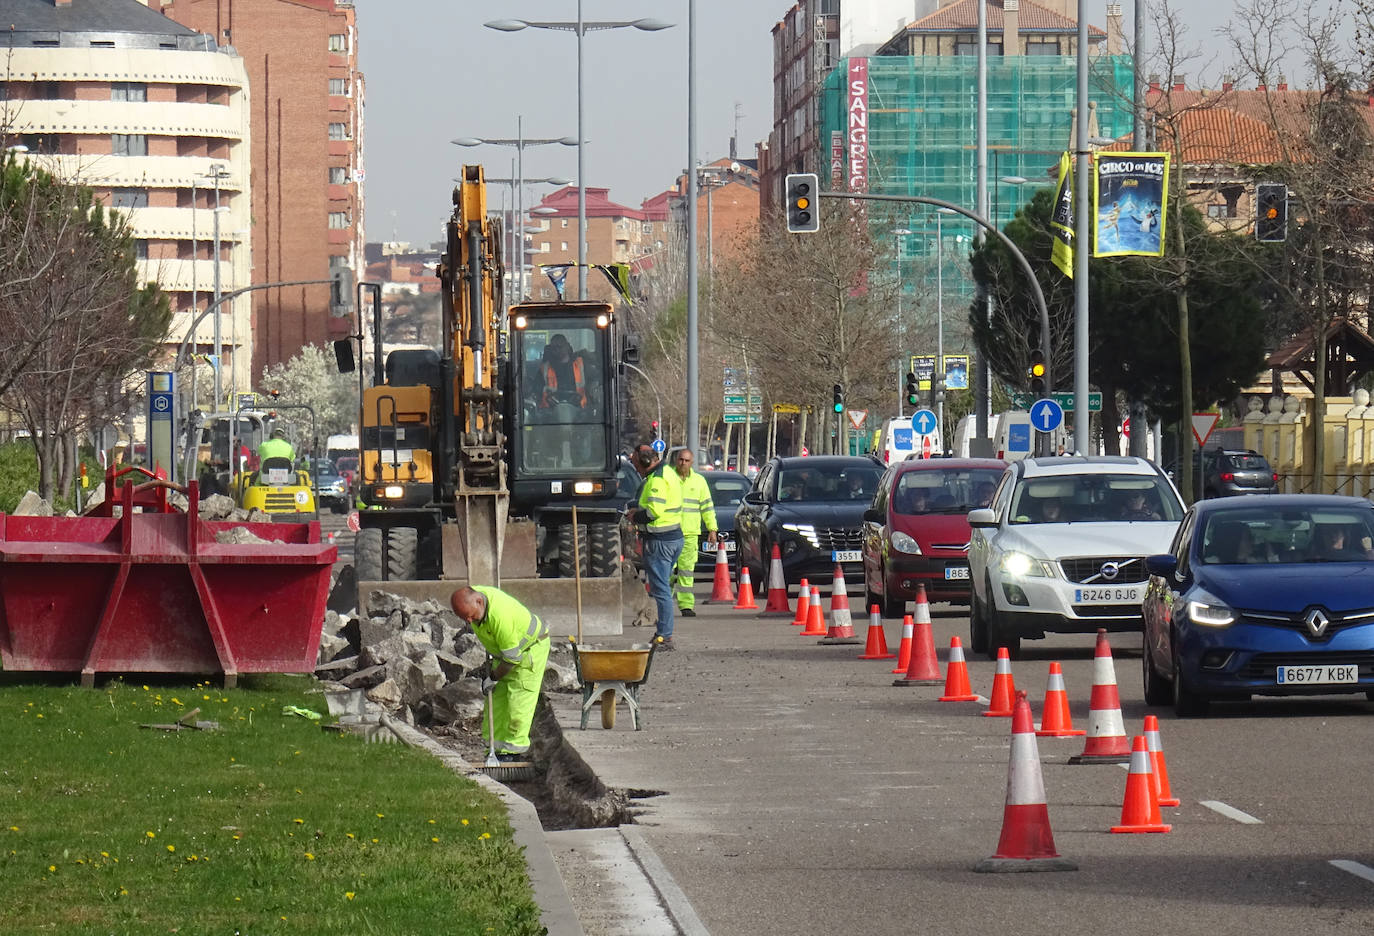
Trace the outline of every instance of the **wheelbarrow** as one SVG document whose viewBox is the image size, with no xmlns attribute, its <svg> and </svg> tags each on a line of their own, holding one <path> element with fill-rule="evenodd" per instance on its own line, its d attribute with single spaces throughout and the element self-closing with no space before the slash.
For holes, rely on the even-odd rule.
<svg viewBox="0 0 1374 936">
<path fill-rule="evenodd" d="M 610 649 L 595 645 L 581 645 L 571 639 L 577 676 L 582 688 L 581 729 L 586 730 L 592 706 L 600 699 L 602 727 L 608 730 L 614 728 L 618 699 L 625 699 L 633 727 L 637 732 L 642 726 L 639 703 L 639 688 L 647 681 L 656 644 L 633 644 L 627 649 Z"/>
</svg>

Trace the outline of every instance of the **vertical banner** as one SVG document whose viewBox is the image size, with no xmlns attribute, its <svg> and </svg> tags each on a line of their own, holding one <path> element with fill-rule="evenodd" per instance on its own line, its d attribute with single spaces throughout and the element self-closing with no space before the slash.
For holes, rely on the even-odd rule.
<svg viewBox="0 0 1374 936">
<path fill-rule="evenodd" d="M 930 391 L 936 366 L 936 355 L 912 355 L 910 359 L 910 371 L 916 375 L 919 390 Z"/>
<path fill-rule="evenodd" d="M 176 467 L 174 429 L 174 375 L 170 372 L 147 372 L 147 390 L 148 408 L 146 429 L 147 447 L 147 466 L 151 471 L 161 467 L 169 480 L 176 480 Z"/>
<path fill-rule="evenodd" d="M 848 189 L 853 192 L 868 192 L 869 147 L 868 140 L 869 123 L 868 100 L 868 59 L 864 57 L 848 58 L 848 92 L 847 137 L 849 160 Z"/>
<path fill-rule="evenodd" d="M 1093 257 L 1130 256 L 1163 256 L 1164 250 L 1165 205 L 1168 181 L 1169 153 L 1110 153 L 1099 155 L 1095 165 Z"/>
<path fill-rule="evenodd" d="M 952 355 L 946 354 L 943 359 L 943 370 L 945 374 L 945 390 L 969 390 L 969 379 L 970 357 L 964 354 Z"/>
<path fill-rule="evenodd" d="M 830 162 L 830 191 L 840 191 L 844 190 L 845 164 L 845 133 L 840 130 L 832 130 L 831 135 Z"/>
<path fill-rule="evenodd" d="M 1051 219 L 1052 247 L 1051 260 L 1055 267 L 1066 277 L 1073 279 L 1074 257 L 1074 236 L 1075 224 L 1073 198 L 1073 171 L 1068 151 L 1061 154 L 1055 200 L 1055 205 Z"/>
</svg>

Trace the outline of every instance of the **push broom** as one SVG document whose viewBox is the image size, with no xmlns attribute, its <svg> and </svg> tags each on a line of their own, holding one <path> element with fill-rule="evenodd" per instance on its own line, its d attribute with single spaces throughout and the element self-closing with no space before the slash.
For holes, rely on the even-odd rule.
<svg viewBox="0 0 1374 936">
<path fill-rule="evenodd" d="M 488 720 L 489 750 L 482 769 L 485 774 L 495 780 L 502 782 L 511 782 L 535 779 L 538 772 L 533 763 L 526 761 L 503 763 L 497 756 L 495 748 L 494 715 L 494 687 L 488 689 L 486 702 Z M 489 670 L 492 661 L 488 659 Z"/>
</svg>

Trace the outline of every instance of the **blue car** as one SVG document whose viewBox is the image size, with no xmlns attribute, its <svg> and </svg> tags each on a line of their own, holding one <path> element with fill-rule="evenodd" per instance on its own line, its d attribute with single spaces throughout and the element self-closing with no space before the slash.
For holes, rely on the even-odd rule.
<svg viewBox="0 0 1374 936">
<path fill-rule="evenodd" d="M 1304 695 L 1362 693 L 1374 701 L 1374 505 L 1361 498 L 1320 495 L 1266 495 L 1201 500 L 1188 511 L 1167 554 L 1148 557 L 1145 565 L 1151 576 L 1143 601 L 1144 641 L 1142 660 L 1145 699 L 1148 705 L 1172 705 L 1179 715 L 1204 714 L 1212 700 L 1247 700 L 1253 695 Z"/>
</svg>

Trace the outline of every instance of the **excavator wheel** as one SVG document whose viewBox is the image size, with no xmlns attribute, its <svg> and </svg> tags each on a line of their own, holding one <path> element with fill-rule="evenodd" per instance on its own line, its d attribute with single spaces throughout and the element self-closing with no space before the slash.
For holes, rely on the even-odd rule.
<svg viewBox="0 0 1374 936">
<path fill-rule="evenodd" d="M 384 530 L 370 528 L 360 530 L 355 534 L 354 565 L 356 576 L 359 581 L 384 581 Z"/>
<path fill-rule="evenodd" d="M 573 552 L 573 527 L 571 522 L 558 526 L 558 575 L 562 578 L 574 578 Z M 577 545 L 580 569 L 579 574 L 585 578 L 588 574 L 588 563 L 589 559 L 587 526 L 580 523 L 577 527 L 578 540 Z"/>
<path fill-rule="evenodd" d="M 588 573 L 590 577 L 609 577 L 619 574 L 620 546 L 619 529 L 616 523 L 600 522 L 587 525 L 587 539 L 589 547 L 587 554 Z"/>
<path fill-rule="evenodd" d="M 418 532 L 415 528 L 398 527 L 387 530 L 386 541 L 386 580 L 412 581 L 417 579 L 417 564 Z"/>
</svg>

